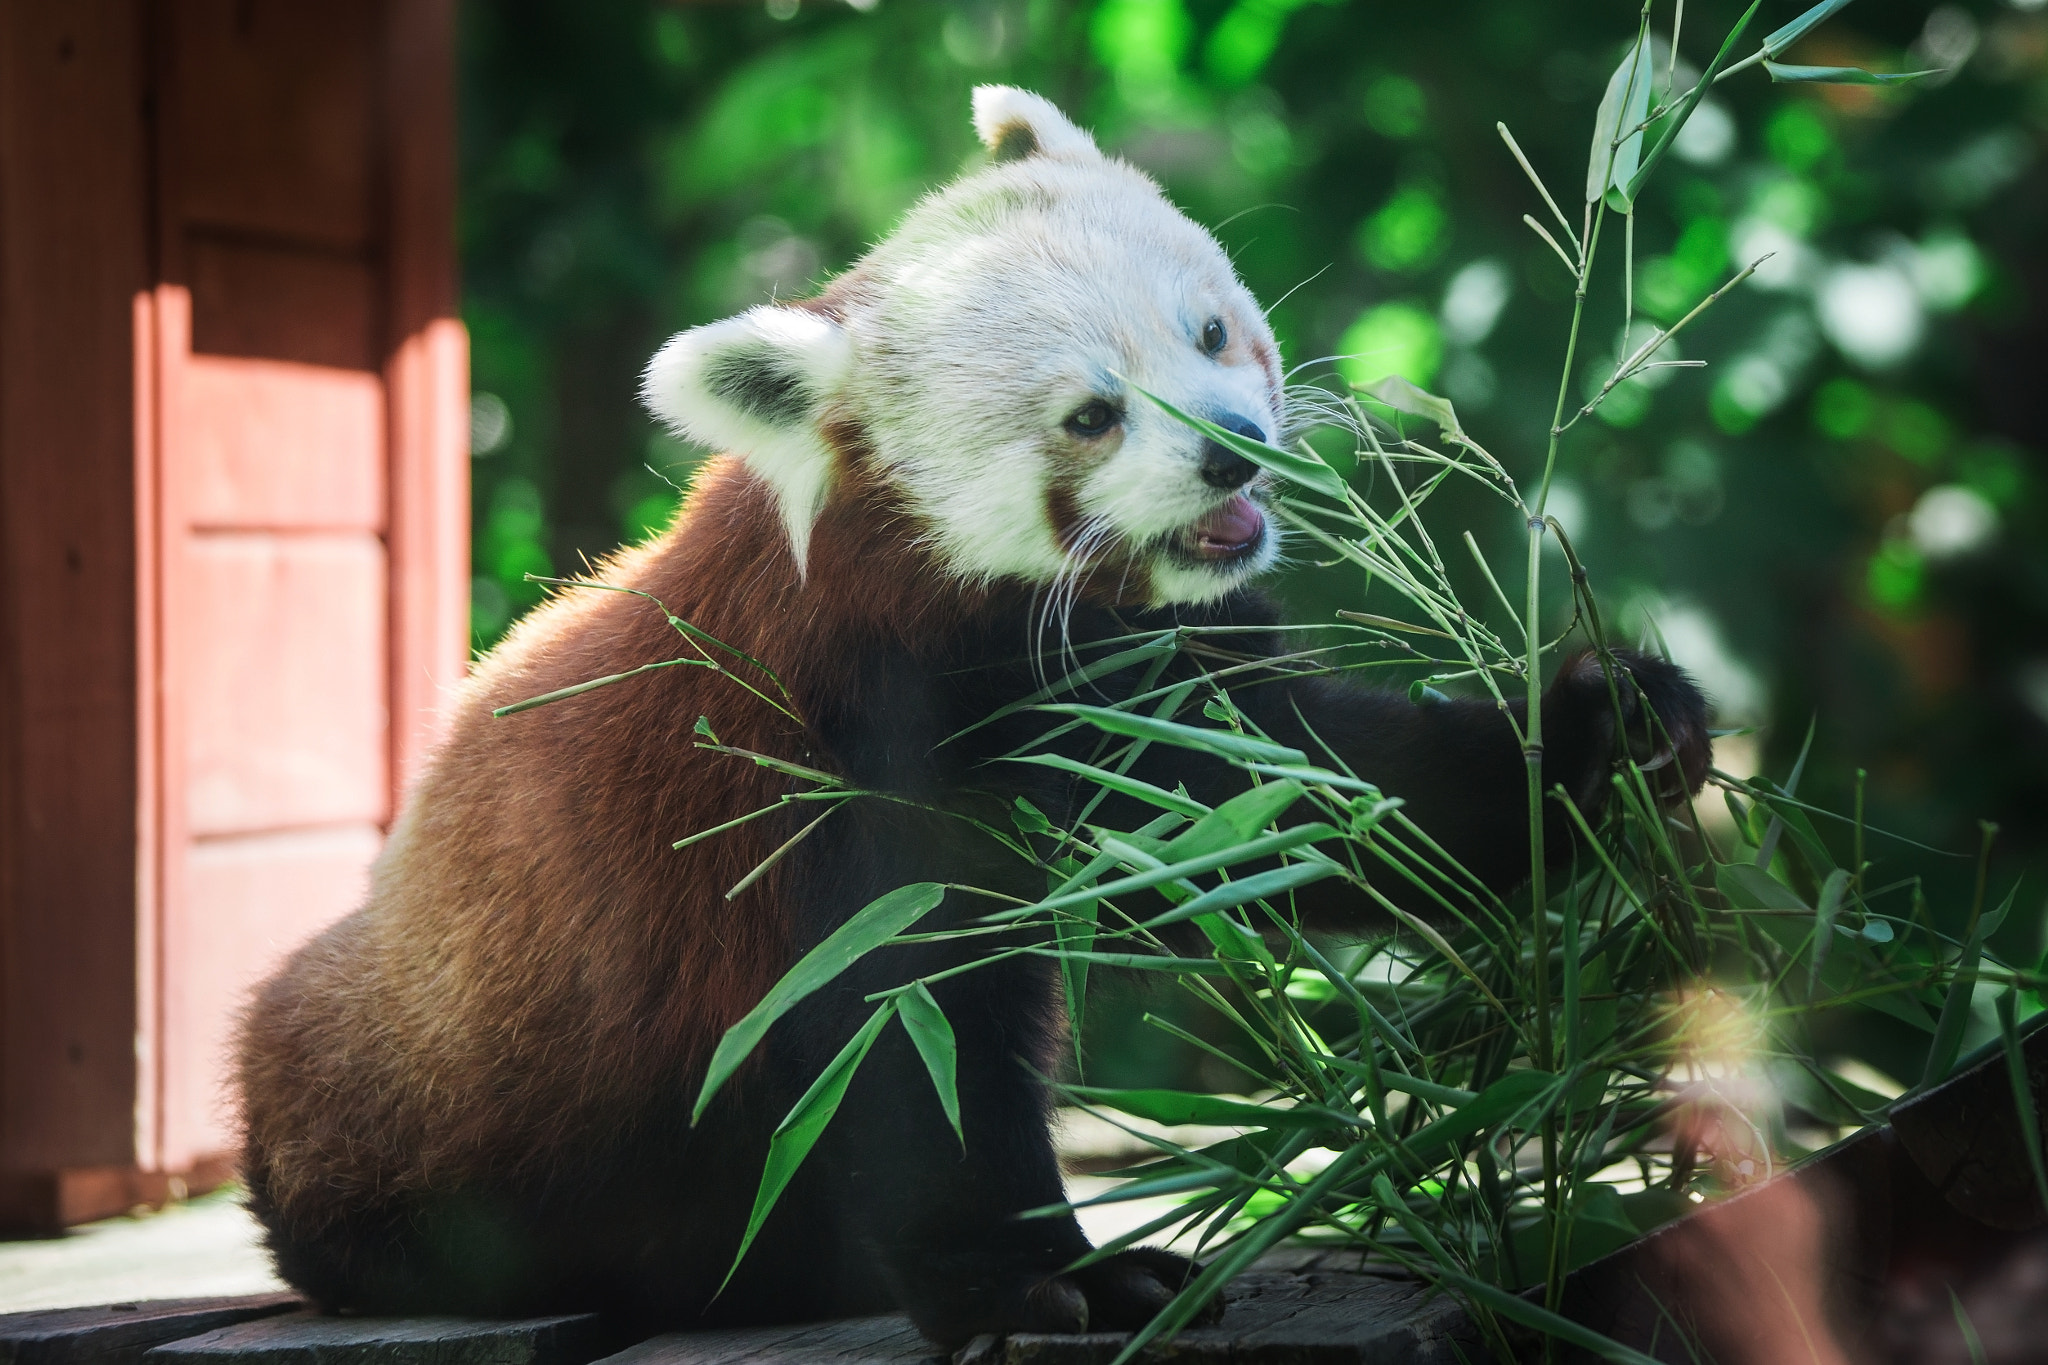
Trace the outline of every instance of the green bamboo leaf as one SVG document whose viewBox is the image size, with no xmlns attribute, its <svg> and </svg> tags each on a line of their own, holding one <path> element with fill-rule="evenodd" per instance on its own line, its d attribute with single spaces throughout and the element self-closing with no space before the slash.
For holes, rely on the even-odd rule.
<svg viewBox="0 0 2048 1365">
<path fill-rule="evenodd" d="M 1980 1337 L 1959 1296 L 1951 1284 L 1948 1289 L 1953 1315 L 1965 1344 L 1971 1365 L 1988 1365 L 1988 1358 Z"/>
<path fill-rule="evenodd" d="M 1850 4 L 1853 0 L 1822 0 L 1770 34 L 1763 41 L 1763 48 L 1766 54 L 1774 57 L 1795 43 L 1808 32 Z"/>
<path fill-rule="evenodd" d="M 884 1002 L 832 1060 L 774 1131 L 746 1231 L 719 1292 L 730 1280 L 780 1196 L 836 1112 L 859 1065 L 898 1006 L 896 996 Z"/>
<path fill-rule="evenodd" d="M 1812 909 L 1790 888 L 1763 869 L 1747 863 L 1721 865 L 1716 872 L 1716 886 L 1732 907 L 1742 909 L 1808 911 Z"/>
<path fill-rule="evenodd" d="M 944 1113 L 964 1146 L 957 1080 L 957 1046 L 952 1026 L 925 984 L 919 980 L 911 990 L 896 997 L 897 1010 L 905 1029 L 926 1065 Z"/>
<path fill-rule="evenodd" d="M 676 666 L 716 667 L 704 659 L 673 659 L 651 663 L 618 673 L 571 685 L 495 709 L 491 713 L 494 718 L 502 718 L 618 683 L 646 673 Z"/>
<path fill-rule="evenodd" d="M 1422 418 L 1436 424 L 1442 432 L 1455 436 L 1463 432 L 1453 406 L 1449 400 L 1424 390 L 1400 375 L 1390 375 L 1364 387 L 1361 391 L 1399 412 Z M 1419 629 L 1397 623 L 1397 628 L 1409 630 Z"/>
<path fill-rule="evenodd" d="M 1158 637 L 1069 671 L 1059 679 L 1027 695 L 999 708 L 949 737 L 947 743 L 1055 696 L 1076 691 L 1087 684 L 1109 674 L 1178 652 L 1181 642 L 1177 632 L 1169 631 Z"/>
<path fill-rule="evenodd" d="M 1052 828 L 1050 821 L 1038 807 L 1022 796 L 1017 796 L 1012 804 L 1011 817 L 1013 823 L 1020 833 L 1028 835 L 1049 833 Z"/>
<path fill-rule="evenodd" d="M 1034 914 L 1063 909 L 1087 899 L 1106 899 L 1131 892 L 1149 889 L 1239 863 L 1273 856 L 1318 841 L 1338 836 L 1340 831 L 1325 823 L 1318 822 L 1292 827 L 1204 855 L 1146 870 L 1102 884 L 1055 895 L 1029 906 L 997 912 L 982 918 L 987 922 L 1006 922 Z"/>
<path fill-rule="evenodd" d="M 698 1121 L 717 1091 L 756 1047 L 772 1025 L 797 1004 L 841 974 L 858 959 L 906 929 L 940 903 L 945 889 L 937 883 L 919 883 L 896 889 L 870 903 L 799 960 L 748 1014 L 726 1031 L 716 1050 L 692 1112 L 692 1125 Z"/>
<path fill-rule="evenodd" d="M 1188 413 L 1133 383 L 1135 390 L 1175 418 L 1279 477 L 1300 484 L 1339 502 L 1345 501 L 1347 488 L 1342 476 L 1311 450 L 1299 453 L 1248 438 Z"/>
<path fill-rule="evenodd" d="M 1096 784 L 1155 806 L 1197 820 L 1209 814 L 1209 808 L 1182 794 L 1167 791 L 1153 784 L 1057 754 L 1031 754 L 1011 757 L 1003 761 L 1030 763 L 1078 775 Z"/>
<path fill-rule="evenodd" d="M 1833 939 L 1835 922 L 1841 906 L 1849 875 L 1845 870 L 1837 868 L 1830 873 L 1822 889 L 1817 907 L 1813 951 L 1810 965 L 1808 995 L 1810 1000 L 1816 993 Z"/>
<path fill-rule="evenodd" d="M 1072 716 L 1110 733 L 1204 751 L 1226 759 L 1285 764 L 1305 764 L 1307 760 L 1302 751 L 1226 731 L 1192 725 L 1113 709 L 1079 704 L 1051 704 L 1036 708 L 1043 711 Z"/>
<path fill-rule="evenodd" d="M 2022 1138 L 2043 1208 L 2048 1210 L 2048 1166 L 2044 1166 L 2044 1155 L 2037 1108 L 2029 1080 L 2027 1062 L 2018 1033 L 2016 1014 L 2017 986 L 2009 986 L 1997 1000 L 1997 1015 Z"/>
<path fill-rule="evenodd" d="M 1981 917 L 1966 940 L 1938 1018 L 1922 1077 L 1915 1090 L 1925 1090 L 1945 1080 L 1954 1069 L 1970 1014 L 1984 943 L 1998 929 L 2014 900 L 2010 892 L 1996 912 Z"/>
<path fill-rule="evenodd" d="M 1320 1057 L 1320 1061 L 1351 1074 L 1361 1076 L 1376 1075 L 1386 1090 L 1410 1095 L 1443 1106 L 1460 1106 L 1469 1104 L 1477 1098 L 1475 1092 L 1432 1082 L 1387 1068 L 1375 1068 L 1346 1058 Z"/>
<path fill-rule="evenodd" d="M 1424 1169 L 1460 1151 L 1469 1139 L 1512 1120 L 1556 1087 L 1560 1078 L 1550 1073 L 1528 1069 L 1510 1072 L 1481 1091 L 1472 1101 L 1457 1107 L 1417 1129 L 1403 1144 L 1405 1149 L 1422 1160 Z"/>
<path fill-rule="evenodd" d="M 1175 1125 L 1193 1124 L 1251 1128 L 1363 1126 L 1366 1121 L 1355 1115 L 1311 1105 L 1282 1106 L 1229 1099 L 1214 1095 L 1165 1089 L 1129 1089 L 1071 1086 L 1062 1089 L 1082 1100 L 1162 1124 Z"/>
<path fill-rule="evenodd" d="M 1631 205 L 1649 177 L 1670 147 L 1678 133 L 1693 114 L 1707 91 L 1717 80 L 1730 61 L 1737 43 L 1763 1 L 1753 1 L 1727 35 L 1705 73 L 1675 110 L 1660 120 L 1661 129 L 1640 167 L 1628 182 L 1624 198 Z"/>
<path fill-rule="evenodd" d="M 1647 115 L 1654 78 L 1653 64 L 1646 35 L 1638 37 L 1608 82 L 1597 112 L 1587 174 L 1585 199 L 1590 204 L 1599 200 L 1612 189 L 1622 192 L 1624 199 L 1640 165 L 1643 133 L 1635 130 Z M 1626 212 L 1625 202 L 1617 207 Z"/>
<path fill-rule="evenodd" d="M 1130 1336 L 1110 1365 L 1127 1365 L 1160 1335 L 1170 1336 L 1195 1318 L 1223 1287 L 1247 1266 L 1317 1213 L 1322 1203 L 1362 1159 L 1364 1148 L 1356 1145 L 1341 1153 L 1281 1208 L 1263 1218 L 1215 1258 L 1156 1317 Z"/>
<path fill-rule="evenodd" d="M 1054 921 L 1056 945 L 1067 1009 L 1068 1028 L 1078 1076 L 1083 1066 L 1082 1048 L 1090 962 L 1089 955 L 1095 945 L 1101 901 L 1089 898 Z"/>
<path fill-rule="evenodd" d="M 1881 86 L 1907 83 L 1942 73 L 1942 68 L 1896 73 L 1881 73 L 1850 67 L 1791 65 L 1766 61 L 1762 64 L 1773 82 Z"/>
<path fill-rule="evenodd" d="M 1146 928 L 1155 928 L 1227 909 L 1290 891 L 1336 874 L 1340 870 L 1335 864 L 1321 861 L 1297 863 L 1227 882 L 1144 923 Z"/>
<path fill-rule="evenodd" d="M 1214 958 L 1195 958 L 1158 954 L 1122 952 L 1065 950 L 1055 947 L 1034 947 L 1024 950 L 1037 955 L 1060 957 L 1064 956 L 1079 957 L 1092 964 L 1121 969 L 1162 971 L 1178 975 L 1228 975 L 1228 969 Z"/>
<path fill-rule="evenodd" d="M 1506 1290 L 1450 1267 L 1440 1265 L 1436 1273 L 1444 1283 L 1456 1289 L 1473 1302 L 1520 1324 L 1582 1348 L 1618 1365 L 1660 1365 L 1657 1360 Z"/>
<path fill-rule="evenodd" d="M 1285 780 L 1251 788 L 1226 801 L 1162 847 L 1159 857 L 1168 862 L 1204 854 L 1256 837 L 1300 798 L 1305 789 L 1299 781 Z"/>
</svg>

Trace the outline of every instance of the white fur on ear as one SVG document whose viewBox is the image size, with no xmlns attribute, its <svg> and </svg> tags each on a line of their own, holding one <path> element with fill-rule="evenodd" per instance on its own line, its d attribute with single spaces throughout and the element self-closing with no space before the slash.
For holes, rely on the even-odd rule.
<svg viewBox="0 0 2048 1365">
<path fill-rule="evenodd" d="M 810 529 L 831 488 L 832 456 L 818 429 L 818 413 L 841 385 L 850 367 L 853 349 L 845 331 L 826 316 L 800 309 L 763 305 L 732 318 L 676 334 L 648 363 L 641 386 L 643 403 L 681 437 L 716 450 L 738 454 L 774 490 L 800 574 L 805 570 Z"/>
<path fill-rule="evenodd" d="M 1036 155 L 1068 160 L 1100 157 L 1100 152 L 1090 135 L 1071 122 L 1057 107 L 1041 96 L 1014 86 L 984 85 L 975 88 L 972 98 L 973 120 L 977 135 L 998 163 Z"/>
</svg>

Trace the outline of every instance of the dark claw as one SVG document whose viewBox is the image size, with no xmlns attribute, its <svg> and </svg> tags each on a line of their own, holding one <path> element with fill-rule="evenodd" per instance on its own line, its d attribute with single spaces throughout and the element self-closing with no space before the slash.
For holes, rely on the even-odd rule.
<svg viewBox="0 0 2048 1365">
<path fill-rule="evenodd" d="M 1616 749 L 1616 703 L 1618 699 L 1623 746 L 1643 773 L 1659 774 L 1652 787 L 1660 801 L 1674 803 L 1702 787 L 1712 761 L 1706 699 L 1683 671 L 1665 659 L 1631 650 L 1614 650 L 1611 658 L 1620 671 L 1612 694 L 1599 656 L 1589 651 L 1564 662 L 1545 700 L 1546 740 L 1550 742 L 1550 758 L 1545 761 L 1550 781 L 1563 783 L 1584 811 L 1597 810 L 1604 802 Z"/>
</svg>

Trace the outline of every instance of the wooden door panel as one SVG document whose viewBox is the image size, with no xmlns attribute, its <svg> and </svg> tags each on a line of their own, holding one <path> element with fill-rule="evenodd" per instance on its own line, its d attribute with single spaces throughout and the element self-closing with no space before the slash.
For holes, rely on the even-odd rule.
<svg viewBox="0 0 2048 1365">
<path fill-rule="evenodd" d="M 384 386 L 377 374 L 284 361 L 193 355 L 183 373 L 185 468 L 180 472 L 186 517 L 197 528 L 321 528 L 381 531 L 387 518 L 383 450 L 385 426 Z"/>
<path fill-rule="evenodd" d="M 377 6 L 283 0 L 180 0 L 162 5 L 176 78 L 171 122 L 177 146 L 173 189 L 183 221 L 360 250 L 373 239 Z"/>
<path fill-rule="evenodd" d="M 195 230 L 184 235 L 184 266 L 193 304 L 193 351 L 201 353 L 297 361 L 310 364 L 375 372 L 381 364 L 379 277 L 371 264 L 354 256 L 273 241 L 257 242 Z"/>
<path fill-rule="evenodd" d="M 383 822 L 390 806 L 387 693 L 388 607 L 384 546 L 374 535 L 338 533 L 213 533 L 193 535 L 187 545 L 183 600 L 168 604 L 191 647 L 182 684 L 185 711 L 187 828 L 195 836 L 352 821 Z"/>
<path fill-rule="evenodd" d="M 362 824 L 315 830 L 200 840 L 191 847 L 186 866 L 186 893 L 194 910 L 167 927 L 164 944 L 162 1138 L 166 1167 L 180 1170 L 202 1156 L 234 1149 L 238 1140 L 230 1107 L 234 1024 L 252 988 L 273 972 L 291 951 L 358 906 L 368 890 L 367 871 L 384 838 L 376 825 Z"/>
</svg>

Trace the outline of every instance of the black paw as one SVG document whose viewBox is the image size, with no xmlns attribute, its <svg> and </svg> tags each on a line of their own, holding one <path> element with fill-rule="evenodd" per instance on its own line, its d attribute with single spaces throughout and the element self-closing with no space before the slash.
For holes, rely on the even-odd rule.
<svg viewBox="0 0 2048 1365">
<path fill-rule="evenodd" d="M 1126 1250 L 1062 1277 L 1079 1283 L 1088 1303 L 1090 1327 L 1095 1330 L 1132 1331 L 1142 1327 L 1167 1306 L 1202 1269 L 1197 1263 L 1176 1254 L 1155 1248 L 1138 1247 Z M 1220 1319 L 1224 1307 L 1220 1296 L 1211 1300 L 1194 1320 L 1193 1325 L 1207 1325 Z"/>
<path fill-rule="evenodd" d="M 1185 1257 L 1152 1248 L 1133 1248 L 1069 1272 L 1018 1271 L 1001 1275 L 993 1281 L 945 1291 L 928 1282 L 903 1298 L 914 1323 L 930 1341 L 950 1352 L 981 1336 L 1020 1333 L 1071 1334 L 1093 1331 L 1132 1331 L 1150 1321 L 1201 1269 Z M 1199 1325 L 1217 1321 L 1223 1309 L 1220 1300 L 1212 1302 L 1195 1321 Z"/>
<path fill-rule="evenodd" d="M 1594 811 L 1604 803 L 1611 767 L 1624 745 L 1662 802 L 1673 803 L 1701 788 L 1712 762 L 1707 701 L 1684 671 L 1665 659 L 1631 650 L 1614 650 L 1612 679 L 1598 654 L 1589 651 L 1570 658 L 1560 668 L 1545 698 L 1546 786 L 1561 782 L 1582 810 Z"/>
</svg>

